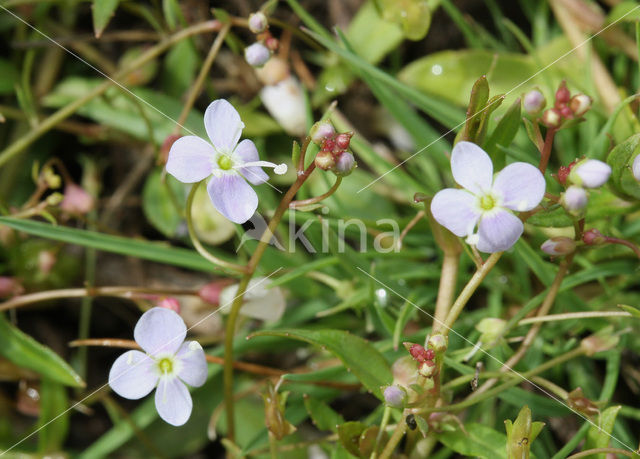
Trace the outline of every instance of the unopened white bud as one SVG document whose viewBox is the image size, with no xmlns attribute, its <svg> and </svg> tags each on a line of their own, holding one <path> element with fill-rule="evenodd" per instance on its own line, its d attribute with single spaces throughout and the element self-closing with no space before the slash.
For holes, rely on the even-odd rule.
<svg viewBox="0 0 640 459">
<path fill-rule="evenodd" d="M 266 29 L 268 24 L 267 17 L 261 12 L 257 12 L 251 14 L 248 19 L 248 24 L 249 28 L 252 32 L 257 34 L 262 32 Z"/>
<path fill-rule="evenodd" d="M 270 51 L 267 47 L 260 43 L 255 43 L 245 48 L 245 59 L 250 66 L 256 67 L 260 67 L 264 65 L 269 59 L 271 55 Z"/>
<path fill-rule="evenodd" d="M 605 184 L 609 177 L 612 171 L 611 167 L 607 164 L 601 161 L 592 159 L 585 159 L 573 166 L 569 175 L 569 181 L 573 184 L 588 188 L 597 188 Z"/>
<path fill-rule="evenodd" d="M 586 190 L 583 188 L 578 186 L 572 185 L 562 194 L 561 200 L 561 204 L 569 211 L 573 213 L 579 212 L 583 210 L 586 206 L 588 201 L 588 196 Z"/>
</svg>

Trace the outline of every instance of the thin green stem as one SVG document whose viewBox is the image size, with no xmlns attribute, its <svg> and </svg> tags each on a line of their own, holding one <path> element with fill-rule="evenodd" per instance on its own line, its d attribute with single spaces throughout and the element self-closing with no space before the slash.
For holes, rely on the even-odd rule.
<svg viewBox="0 0 640 459">
<path fill-rule="evenodd" d="M 399 442 L 400 442 L 406 431 L 407 425 L 402 419 L 397 425 L 390 439 L 385 446 L 385 447 L 380 456 L 380 459 L 385 459 L 390 458 Z"/>
<path fill-rule="evenodd" d="M 576 459 L 584 457 L 589 457 L 594 456 L 600 454 L 610 453 L 615 454 L 619 454 L 628 457 L 636 457 L 636 454 L 634 452 L 616 448 L 595 448 L 593 449 L 585 450 L 567 457 L 567 459 Z"/>
<path fill-rule="evenodd" d="M 449 312 L 453 300 L 458 274 L 459 262 L 460 258 L 459 253 L 445 253 L 441 270 L 441 275 L 435 309 L 434 320 L 432 329 L 434 334 L 439 333 L 443 326 Z"/>
<path fill-rule="evenodd" d="M 299 208 L 320 202 L 334 194 L 340 185 L 343 177 L 338 176 L 334 184 L 328 191 L 321 195 L 307 199 L 295 201 L 292 201 L 289 206 L 290 209 L 299 209 Z"/>
<path fill-rule="evenodd" d="M 518 322 L 518 325 L 525 325 L 533 323 L 546 322 L 552 322 L 566 320 L 591 318 L 614 317 L 632 317 L 630 313 L 622 311 L 582 311 L 584 312 L 567 313 L 533 317 L 524 319 Z"/>
<path fill-rule="evenodd" d="M 486 276 L 495 265 L 504 252 L 498 252 L 492 254 L 480 267 L 465 286 L 460 294 L 452 306 L 444 322 L 444 330 L 441 330 L 443 334 L 447 335 L 449 331 L 473 294 L 482 282 Z"/>
<path fill-rule="evenodd" d="M 152 47 L 136 59 L 132 63 L 116 73 L 113 78 L 103 82 L 88 93 L 55 112 L 41 122 L 35 127 L 19 138 L 0 153 L 0 167 L 8 161 L 21 152 L 60 122 L 73 114 L 81 107 L 93 99 L 101 95 L 118 81 L 156 57 L 176 43 L 193 35 L 219 30 L 222 25 L 219 21 L 213 20 L 200 23 L 184 29 L 169 37 Z"/>
<path fill-rule="evenodd" d="M 210 253 L 201 243 L 196 233 L 192 217 L 192 208 L 193 202 L 197 189 L 204 181 L 202 181 L 193 185 L 188 195 L 185 212 L 189 236 L 192 243 L 200 255 L 215 265 L 236 273 L 243 273 L 247 271 L 246 267 L 226 261 Z"/>
<path fill-rule="evenodd" d="M 238 289 L 228 316 L 225 335 L 225 351 L 224 356 L 225 360 L 223 376 L 225 405 L 227 420 L 227 438 L 233 442 L 235 437 L 235 428 L 233 386 L 233 343 L 237 319 L 243 303 L 243 297 L 249 283 L 274 233 L 277 226 L 292 200 L 300 188 L 315 168 L 313 161 L 304 172 L 300 173 L 283 198 L 270 221 L 245 269 L 245 273 L 238 285 Z M 307 147 L 310 142 L 304 142 Z"/>
</svg>

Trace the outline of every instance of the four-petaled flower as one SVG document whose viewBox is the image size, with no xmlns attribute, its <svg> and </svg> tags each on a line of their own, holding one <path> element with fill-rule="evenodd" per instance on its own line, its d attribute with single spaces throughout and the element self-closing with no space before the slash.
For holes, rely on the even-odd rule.
<svg viewBox="0 0 640 459">
<path fill-rule="evenodd" d="M 168 172 L 183 183 L 196 183 L 212 175 L 207 190 L 214 206 L 223 216 L 236 223 L 244 223 L 253 215 L 257 208 L 258 202 L 257 194 L 246 181 L 256 186 L 269 180 L 262 167 L 273 167 L 276 174 L 284 174 L 288 167 L 284 164 L 277 165 L 266 161 L 260 161 L 258 152 L 253 142 L 247 139 L 238 143 L 244 126 L 237 111 L 228 101 L 221 99 L 211 102 L 205 112 L 204 124 L 211 143 L 195 136 L 185 136 L 175 141 L 170 150 L 166 166 Z"/>
<path fill-rule="evenodd" d="M 461 141 L 453 149 L 451 156 L 451 167 L 454 179 L 464 189 L 454 189 L 450 188 L 439 191 L 434 197 L 431 204 L 431 210 L 434 217 L 438 222 L 459 237 L 467 236 L 467 242 L 477 246 L 478 250 L 487 253 L 504 251 L 513 246 L 523 232 L 523 222 L 510 211 L 528 211 L 537 206 L 543 198 L 545 190 L 545 180 L 540 171 L 531 164 L 520 162 L 511 163 L 493 178 L 493 164 L 487 153 L 471 142 Z M 477 224 L 478 232 L 474 233 Z"/>
<path fill-rule="evenodd" d="M 109 374 L 109 384 L 116 393 L 127 399 L 139 399 L 147 395 L 156 387 L 155 404 L 161 418 L 175 426 L 183 425 L 189 419 L 192 409 L 192 399 L 185 383 L 195 387 L 203 386 L 207 377 L 207 365 L 203 349 L 197 341 L 184 342 L 187 329 L 181 317 L 175 312 L 169 309 L 154 307 L 141 316 L 134 329 L 134 339 L 146 353 L 136 350 L 127 351 L 114 362 Z"/>
</svg>

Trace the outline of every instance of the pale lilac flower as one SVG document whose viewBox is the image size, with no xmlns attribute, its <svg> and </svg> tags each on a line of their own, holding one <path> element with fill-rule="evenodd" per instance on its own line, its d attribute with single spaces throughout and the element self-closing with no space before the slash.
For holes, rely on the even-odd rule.
<svg viewBox="0 0 640 459">
<path fill-rule="evenodd" d="M 405 403 L 407 399 L 407 394 L 404 389 L 397 385 L 389 385 L 384 389 L 383 394 L 385 401 L 389 406 L 397 408 L 403 408 Z"/>
<path fill-rule="evenodd" d="M 575 252 L 576 244 L 574 240 L 570 238 L 562 236 L 558 236 L 547 240 L 541 245 L 541 250 L 546 253 L 553 256 L 565 255 Z"/>
<path fill-rule="evenodd" d="M 574 214 L 579 214 L 586 207 L 588 200 L 588 195 L 585 189 L 579 186 L 573 185 L 568 187 L 566 191 L 561 195 L 561 204 L 570 212 Z"/>
<path fill-rule="evenodd" d="M 228 101 L 220 99 L 211 103 L 206 110 L 204 118 L 205 127 L 211 143 L 195 136 L 184 136 L 174 142 L 171 148 L 166 166 L 168 172 L 183 183 L 195 183 L 212 176 L 207 186 L 207 190 L 214 206 L 223 216 L 235 223 L 244 223 L 255 213 L 258 203 L 258 197 L 247 181 L 256 186 L 267 181 L 268 177 L 261 167 L 273 167 L 276 174 L 284 174 L 288 167 L 284 164 L 279 165 L 261 160 L 253 141 L 246 139 L 238 143 L 244 126 L 237 111 Z"/>
<path fill-rule="evenodd" d="M 611 167 L 607 164 L 601 161 L 593 159 L 586 159 L 579 162 L 572 167 L 569 175 L 569 179 L 572 184 L 578 185 L 587 188 L 597 188 L 605 184 L 609 178 L 612 171 Z"/>
<path fill-rule="evenodd" d="M 269 59 L 271 57 L 271 53 L 268 48 L 261 43 L 256 42 L 245 48 L 245 59 L 250 66 L 256 67 L 260 67 L 264 65 Z"/>
<path fill-rule="evenodd" d="M 632 164 L 632 173 L 634 177 L 637 181 L 640 181 L 640 155 L 636 156 Z"/>
<path fill-rule="evenodd" d="M 178 426 L 185 424 L 189 418 L 192 410 L 192 400 L 186 384 L 196 387 L 203 386 L 207 377 L 207 365 L 203 349 L 197 341 L 184 342 L 187 329 L 181 317 L 175 312 L 169 309 L 155 307 L 144 313 L 140 318 L 134 329 L 134 339 L 145 352 L 134 350 L 127 351 L 114 362 L 109 375 L 109 385 L 119 395 L 128 399 L 139 399 L 147 395 L 156 387 L 155 400 L 156 408 L 161 418 L 171 425 Z"/>
<path fill-rule="evenodd" d="M 436 221 L 461 238 L 467 235 L 467 242 L 477 246 L 478 250 L 487 253 L 504 251 L 513 246 L 523 232 L 523 223 L 511 211 L 528 211 L 537 206 L 543 198 L 545 190 L 545 181 L 540 171 L 531 164 L 520 162 L 510 164 L 494 177 L 491 159 L 480 147 L 470 142 L 461 141 L 454 147 L 451 157 L 451 167 L 454 179 L 463 189 L 445 189 L 438 192 L 434 197 L 431 204 L 431 211 Z M 473 233 L 477 225 L 478 231 Z"/>
</svg>

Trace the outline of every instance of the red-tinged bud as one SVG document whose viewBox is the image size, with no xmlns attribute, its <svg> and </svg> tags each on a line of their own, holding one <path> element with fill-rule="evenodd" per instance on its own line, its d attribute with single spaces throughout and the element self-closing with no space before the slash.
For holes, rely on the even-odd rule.
<svg viewBox="0 0 640 459">
<path fill-rule="evenodd" d="M 594 228 L 593 228 L 584 232 L 582 239 L 586 245 L 601 245 L 607 242 L 605 236 L 601 232 Z"/>
<path fill-rule="evenodd" d="M 333 151 L 336 147 L 336 143 L 334 139 L 332 138 L 326 138 L 322 144 L 322 150 L 329 152 Z"/>
<path fill-rule="evenodd" d="M 574 115 L 572 110 L 567 106 L 562 106 L 564 107 L 559 108 L 560 115 L 564 118 L 567 119 L 572 119 Z"/>
<path fill-rule="evenodd" d="M 333 155 L 330 151 L 321 150 L 316 156 L 314 160 L 317 168 L 324 170 L 328 170 L 332 169 L 335 165 L 335 159 Z"/>
<path fill-rule="evenodd" d="M 439 353 L 445 352 L 448 346 L 448 341 L 447 337 L 441 334 L 435 334 L 429 337 L 428 344 L 429 348 L 433 350 L 434 352 Z"/>
<path fill-rule="evenodd" d="M 350 140 L 354 133 L 350 132 L 348 133 L 342 133 L 337 135 L 335 139 L 337 147 L 344 151 L 348 149 L 350 144 Z"/>
<path fill-rule="evenodd" d="M 274 52 L 278 49 L 279 43 L 278 39 L 274 37 L 270 36 L 265 40 L 265 44 L 268 49 L 273 52 Z"/>
<path fill-rule="evenodd" d="M 409 352 L 415 361 L 422 362 L 433 359 L 434 355 L 432 350 L 430 354 L 423 346 L 415 343 L 406 342 L 402 343 Z"/>
<path fill-rule="evenodd" d="M 315 123 L 312 127 L 309 134 L 313 142 L 321 146 L 325 140 L 331 137 L 335 134 L 335 130 L 333 126 L 329 120 L 323 120 Z"/>
<path fill-rule="evenodd" d="M 559 127 L 561 121 L 561 117 L 560 113 L 557 109 L 554 108 L 546 110 L 543 114 L 542 119 L 542 123 L 546 126 L 550 128 L 555 128 Z"/>
<path fill-rule="evenodd" d="M 70 214 L 77 215 L 84 215 L 91 211 L 94 205 L 94 199 L 88 192 L 81 187 L 73 183 L 68 183 L 65 187 L 63 199 L 60 204 L 61 210 Z"/>
<path fill-rule="evenodd" d="M 172 297 L 164 297 L 166 298 L 162 298 L 157 304 L 157 307 L 166 308 L 164 309 L 169 309 L 179 314 L 180 314 L 181 308 L 179 301 L 176 298 Z"/>
<path fill-rule="evenodd" d="M 599 413 L 598 407 L 592 401 L 585 397 L 581 388 L 579 386 L 568 394 L 567 401 L 568 406 L 574 410 L 589 416 L 595 415 Z"/>
<path fill-rule="evenodd" d="M 433 360 L 435 357 L 435 353 L 433 349 L 426 349 L 425 354 L 426 359 L 429 361 Z"/>
<path fill-rule="evenodd" d="M 591 107 L 592 103 L 592 99 L 588 96 L 584 94 L 579 94 L 572 97 L 570 101 L 569 106 L 574 116 L 579 117 L 585 114 Z"/>
<path fill-rule="evenodd" d="M 12 296 L 19 295 L 24 292 L 24 289 L 17 279 L 13 277 L 4 276 L 0 276 L 0 298 L 3 298 Z"/>
<path fill-rule="evenodd" d="M 437 370 L 437 368 L 433 361 L 431 361 L 427 360 L 419 364 L 418 369 L 418 373 L 422 376 L 426 378 L 432 377 L 435 373 Z"/>
<path fill-rule="evenodd" d="M 557 174 L 557 178 L 558 182 L 562 185 L 565 185 L 570 172 L 570 168 L 565 166 L 561 166 L 558 170 Z"/>
<path fill-rule="evenodd" d="M 201 299 L 205 302 L 214 305 L 219 305 L 220 299 L 220 295 L 223 290 L 234 282 L 232 279 L 221 279 L 209 283 L 200 288 L 198 294 Z"/>
<path fill-rule="evenodd" d="M 566 82 L 564 80 L 556 92 L 555 96 L 556 104 L 557 106 L 567 104 L 570 100 L 570 92 L 566 86 Z"/>
</svg>

